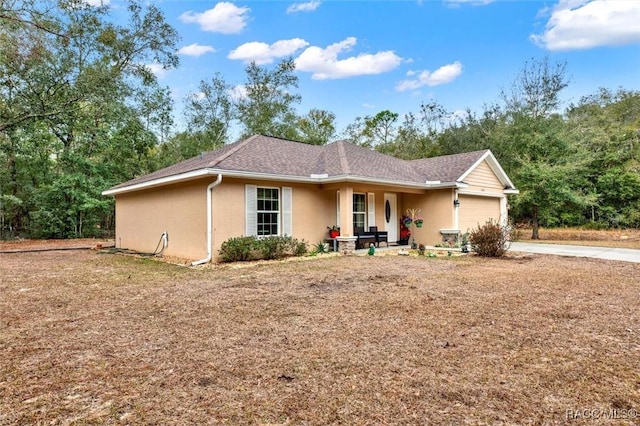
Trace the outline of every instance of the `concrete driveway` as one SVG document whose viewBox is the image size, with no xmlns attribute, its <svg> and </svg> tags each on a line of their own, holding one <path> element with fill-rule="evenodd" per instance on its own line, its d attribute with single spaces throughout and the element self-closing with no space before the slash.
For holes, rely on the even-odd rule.
<svg viewBox="0 0 640 426">
<path fill-rule="evenodd" d="M 564 256 L 585 257 L 632 262 L 640 263 L 640 250 L 632 249 L 587 246 L 565 245 L 513 242 L 510 247 L 509 251 L 559 255 Z"/>
</svg>

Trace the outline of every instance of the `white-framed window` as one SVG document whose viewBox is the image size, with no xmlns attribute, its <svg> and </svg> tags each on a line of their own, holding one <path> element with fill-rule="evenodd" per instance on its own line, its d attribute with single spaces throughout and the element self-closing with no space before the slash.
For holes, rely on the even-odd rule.
<svg viewBox="0 0 640 426">
<path fill-rule="evenodd" d="M 354 230 L 357 228 L 361 228 L 365 229 L 366 225 L 366 194 L 362 193 L 353 193 L 353 224 Z"/>
<path fill-rule="evenodd" d="M 271 188 L 257 187 L 257 235 L 260 236 L 279 235 L 280 215 L 280 193 L 279 188 Z"/>
<path fill-rule="evenodd" d="M 259 187 L 255 185 L 245 185 L 245 235 L 265 236 L 276 235 L 292 235 L 292 188 L 288 187 Z"/>
</svg>

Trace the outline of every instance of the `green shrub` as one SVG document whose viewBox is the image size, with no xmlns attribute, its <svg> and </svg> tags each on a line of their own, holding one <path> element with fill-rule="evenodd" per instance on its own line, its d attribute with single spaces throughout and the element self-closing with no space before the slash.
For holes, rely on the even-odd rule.
<svg viewBox="0 0 640 426">
<path fill-rule="evenodd" d="M 222 261 L 227 262 L 268 259 L 281 259 L 290 256 L 301 256 L 307 253 L 307 243 L 304 241 L 299 241 L 289 236 L 270 236 L 262 238 L 258 238 L 254 236 L 244 237 L 231 238 L 223 243 L 219 251 Z"/>
<path fill-rule="evenodd" d="M 296 256 L 304 256 L 308 251 L 308 247 L 307 243 L 303 240 L 302 241 L 298 241 L 294 239 L 293 248 L 293 254 Z"/>
<path fill-rule="evenodd" d="M 491 220 L 471 231 L 469 239 L 473 251 L 475 251 L 478 255 L 488 257 L 499 257 L 503 256 L 508 248 L 509 242 L 509 234 L 507 228 Z"/>
<path fill-rule="evenodd" d="M 281 259 L 285 257 L 289 251 L 292 244 L 291 237 L 287 236 L 282 237 L 280 236 L 269 236 L 260 240 L 261 245 L 260 249 L 262 254 L 262 259 Z"/>
<path fill-rule="evenodd" d="M 239 237 L 235 237 L 223 242 L 219 251 L 222 261 L 226 262 L 243 261 L 254 259 L 260 256 L 256 256 L 258 250 L 259 250 L 261 242 L 254 236 L 243 236 Z"/>
</svg>

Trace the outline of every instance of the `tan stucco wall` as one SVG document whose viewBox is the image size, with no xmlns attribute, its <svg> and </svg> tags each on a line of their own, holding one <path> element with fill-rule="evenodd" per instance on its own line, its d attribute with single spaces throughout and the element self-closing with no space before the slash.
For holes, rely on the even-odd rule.
<svg viewBox="0 0 640 426">
<path fill-rule="evenodd" d="M 206 257 L 206 187 L 214 179 L 207 179 L 166 186 L 159 188 L 116 195 L 116 233 L 115 240 L 117 248 L 123 248 L 146 252 L 152 252 L 157 245 L 163 232 L 167 230 L 169 237 L 169 245 L 163 254 L 194 260 Z"/>
<path fill-rule="evenodd" d="M 165 229 L 169 234 L 169 246 L 165 254 L 191 260 L 203 259 L 207 255 L 206 186 L 215 180 L 214 176 L 204 179 L 125 194 L 116 195 L 116 247 L 152 252 Z M 212 255 L 215 262 L 222 243 L 230 238 L 245 235 L 245 184 L 263 187 L 292 187 L 292 237 L 309 242 L 310 247 L 328 237 L 326 227 L 336 224 L 337 193 L 340 185 L 328 186 L 312 184 L 294 184 L 286 182 L 239 179 L 224 177 L 221 184 L 215 187 L 212 194 L 212 214 L 213 218 L 212 239 Z M 384 208 L 384 193 L 396 193 L 398 204 L 397 214 L 399 219 L 410 208 L 420 209 L 425 224 L 422 228 L 412 227 L 416 242 L 430 245 L 441 241 L 440 229 L 454 229 L 453 189 L 431 190 L 415 190 L 396 192 L 393 188 L 356 184 L 350 187 L 354 193 L 375 194 L 375 223 L 368 223 L 368 227 L 376 224 L 381 231 L 399 224 L 386 224 Z M 492 172 L 488 165 L 480 166 L 467 178 L 473 184 L 486 183 L 491 191 L 501 189 L 499 181 L 490 179 L 486 172 Z M 342 221 L 351 219 L 349 206 L 349 214 L 345 208 L 341 208 Z M 477 218 L 483 222 L 487 218 Z"/>
<path fill-rule="evenodd" d="M 262 187 L 292 187 L 292 236 L 299 240 L 304 240 L 308 243 L 310 248 L 328 235 L 326 227 L 336 224 L 336 190 L 323 190 L 317 185 L 292 184 L 287 182 L 245 180 L 229 178 L 223 178 L 222 184 L 214 188 L 212 197 L 213 211 L 213 256 L 216 261 L 222 243 L 230 238 L 245 235 L 245 185 L 250 184 Z"/>
<path fill-rule="evenodd" d="M 421 209 L 419 214 L 424 220 L 423 228 L 417 228 L 415 225 L 411 227 L 412 235 L 418 244 L 432 245 L 441 242 L 441 238 L 440 229 L 449 229 L 453 228 L 453 198 L 454 194 L 452 189 L 444 189 L 430 191 L 423 195 L 403 194 L 401 205 L 401 214 L 407 214 L 407 209 Z"/>
</svg>

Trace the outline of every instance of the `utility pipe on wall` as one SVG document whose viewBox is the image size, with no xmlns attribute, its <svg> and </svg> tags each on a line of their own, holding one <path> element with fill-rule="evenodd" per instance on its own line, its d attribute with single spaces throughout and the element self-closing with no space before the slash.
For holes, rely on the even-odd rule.
<svg viewBox="0 0 640 426">
<path fill-rule="evenodd" d="M 212 258 L 212 196 L 213 188 L 219 185 L 222 181 L 223 175 L 219 173 L 216 180 L 212 183 L 208 185 L 207 190 L 207 257 L 203 259 L 198 260 L 191 263 L 192 266 L 196 266 L 202 264 L 210 262 Z"/>
</svg>

